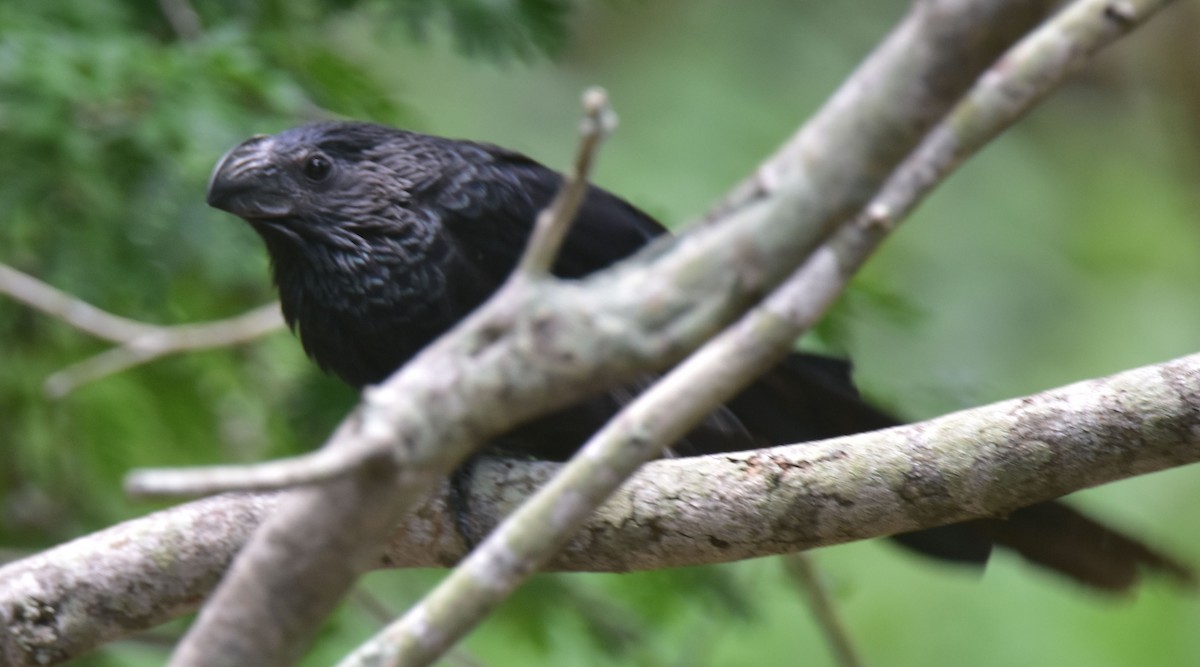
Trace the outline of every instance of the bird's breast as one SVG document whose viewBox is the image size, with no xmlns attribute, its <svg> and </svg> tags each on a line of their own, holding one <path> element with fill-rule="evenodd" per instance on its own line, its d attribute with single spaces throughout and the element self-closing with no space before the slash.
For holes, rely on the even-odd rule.
<svg viewBox="0 0 1200 667">
<path fill-rule="evenodd" d="M 305 266 L 276 265 L 276 275 L 285 317 L 298 333 L 307 353 L 321 368 L 357 387 L 379 382 L 456 323 L 488 297 L 498 286 L 484 281 L 454 253 L 432 254 L 419 261 L 399 261 L 396 257 L 343 253 Z"/>
</svg>

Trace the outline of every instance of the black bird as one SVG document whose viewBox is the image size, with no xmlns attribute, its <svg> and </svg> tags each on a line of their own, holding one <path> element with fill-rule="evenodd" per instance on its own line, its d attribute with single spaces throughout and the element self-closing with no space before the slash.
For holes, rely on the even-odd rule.
<svg viewBox="0 0 1200 667">
<path fill-rule="evenodd" d="M 559 189 L 563 177 L 526 156 L 493 145 L 435 137 L 367 123 L 325 122 L 297 127 L 273 136 L 258 135 L 231 149 L 216 166 L 209 184 L 207 202 L 247 220 L 267 245 L 286 320 L 298 334 L 308 355 L 324 370 L 359 388 L 382 380 L 490 296 L 514 268 L 538 215 Z M 741 394 L 672 448 L 679 454 L 711 453 L 825 438 L 892 426 L 899 423 L 861 400 L 850 381 L 847 363 L 797 352 Z M 1187 569 L 1059 503 L 1044 503 L 1014 512 L 1007 520 L 981 520 L 896 536 L 902 544 L 942 559 L 982 563 L 996 543 L 1015 549 L 1025 557 L 1095 587 L 1121 591 L 1136 582 L 1139 566 L 1155 567 L 1186 578 Z M 553 270 L 561 278 L 579 278 L 628 256 L 667 230 L 646 214 L 605 190 L 590 188 Z M 552 460 L 565 460 L 639 389 L 626 386 L 541 418 L 499 439 L 501 447 Z"/>
</svg>

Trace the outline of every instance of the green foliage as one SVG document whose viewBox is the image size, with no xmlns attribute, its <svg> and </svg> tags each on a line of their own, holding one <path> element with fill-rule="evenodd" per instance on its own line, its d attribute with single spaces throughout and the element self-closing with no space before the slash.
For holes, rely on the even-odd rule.
<svg viewBox="0 0 1200 667">
<path fill-rule="evenodd" d="M 468 54 L 496 58 L 515 56 L 528 59 L 544 53 L 557 54 L 563 46 L 567 19 L 574 3 L 569 0 L 514 0 L 507 2 L 492 2 L 485 0 L 402 0 L 398 9 L 418 36 L 427 34 L 433 21 L 443 19 L 456 37 L 459 47 Z"/>
<path fill-rule="evenodd" d="M 122 3 L 7 3 L 0 12 L 0 140 L 5 158 L 0 164 L 0 239 L 3 261 L 111 311 L 151 321 L 170 322 L 231 315 L 271 298 L 263 260 L 246 232 L 204 208 L 201 194 L 215 154 L 266 124 L 280 126 L 294 121 L 308 105 L 305 89 L 241 28 L 217 29 L 191 44 L 163 38 L 158 27 Z M 51 498 L 57 507 L 53 515 L 68 514 L 92 529 L 131 512 L 114 491 L 128 466 L 149 464 L 179 453 L 176 463 L 221 457 L 215 445 L 231 421 L 248 420 L 260 426 L 259 454 L 281 431 L 289 431 L 275 412 L 295 399 L 284 385 L 268 404 L 229 402 L 228 395 L 252 393 L 247 360 L 263 353 L 254 349 L 174 360 L 87 388 L 57 404 L 47 404 L 39 384 L 49 373 L 99 350 L 98 344 L 7 301 L 0 303 L 0 337 L 10 358 L 21 360 L 0 377 L 0 401 L 5 407 L 0 434 L 16 466 L 8 466 L 4 487 L 17 498 Z M 37 522 L 18 521 L 7 529 L 26 536 L 30 545 L 64 538 L 61 526 L 40 526 L 48 535 L 36 540 Z M 205 392 L 205 384 L 222 384 L 222 390 Z"/>
<path fill-rule="evenodd" d="M 365 3 L 281 2 L 200 6 L 206 30 L 193 41 L 176 37 L 155 2 L 12 2 L 0 6 L 0 205 L 0 260 L 113 312 L 148 321 L 179 322 L 232 315 L 272 299 L 263 254 L 248 229 L 204 206 L 202 194 L 209 170 L 221 152 L 254 132 L 271 131 L 314 117 L 344 115 L 397 124 L 405 121 L 405 110 L 375 70 L 355 60 L 321 28 Z M 347 403 L 347 392 L 325 381 L 296 382 L 310 373 L 286 337 L 250 349 L 172 360 L 84 390 L 46 409 L 38 379 L 99 349 L 97 344 L 6 300 L 0 303 L 0 338 L 15 361 L 0 380 L 1 433 L 14 466 L 6 466 L 4 488 L 26 498 L 26 489 L 62 488 L 66 493 L 44 493 L 95 528 L 130 512 L 112 491 L 129 467 L 154 463 L 197 461 L 223 457 L 214 444 L 229 441 L 223 434 L 241 432 L 247 457 L 317 442 Z M 562 27 L 524 2 L 510 19 L 510 30 L 545 46 L 554 41 L 547 31 Z M 489 53 L 533 53 L 521 42 L 471 37 L 484 27 L 467 22 L 458 32 L 464 43 L 488 43 Z M 74 442 L 82 467 L 62 469 L 63 442 Z M 265 382 L 267 401 L 238 401 L 232 397 L 258 396 Z M 282 373 L 262 358 L 286 356 Z M 18 524 L 4 531 L 34 536 Z M 50 542 L 64 536 L 54 529 Z"/>
</svg>

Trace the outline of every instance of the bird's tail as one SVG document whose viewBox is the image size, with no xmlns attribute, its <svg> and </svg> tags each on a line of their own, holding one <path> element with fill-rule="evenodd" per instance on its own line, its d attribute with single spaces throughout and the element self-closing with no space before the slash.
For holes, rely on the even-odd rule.
<svg viewBox="0 0 1200 667">
<path fill-rule="evenodd" d="M 1126 591 L 1136 584 L 1142 571 L 1152 571 L 1162 573 L 1190 587 L 1196 586 L 1195 574 L 1190 568 L 1137 540 L 1108 527 L 1060 502 L 1046 502 L 1017 510 L 1005 519 L 976 520 L 970 524 L 995 543 L 1011 549 L 1030 561 L 1065 575 L 1083 584 L 1113 592 Z"/>
</svg>

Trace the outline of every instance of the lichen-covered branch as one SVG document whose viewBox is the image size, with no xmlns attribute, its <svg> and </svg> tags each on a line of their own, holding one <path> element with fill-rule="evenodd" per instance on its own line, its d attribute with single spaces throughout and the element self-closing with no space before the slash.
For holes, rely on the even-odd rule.
<svg viewBox="0 0 1200 667">
<path fill-rule="evenodd" d="M 786 447 L 703 457 L 661 460 L 645 465 L 588 522 L 546 569 L 578 571 L 628 571 L 720 562 L 783 553 L 983 517 L 999 517 L 1015 508 L 1115 480 L 1200 461 L 1200 353 L 1183 358 L 886 431 Z M 237 494 L 204 499 L 122 524 L 0 568 L 0 641 L 0 663 L 15 667 L 59 663 L 116 637 L 147 628 L 193 610 L 256 527 L 274 510 L 283 494 Z M 369 561 L 373 567 L 450 567 L 466 553 L 446 500 L 444 487 L 424 501 Z M 554 463 L 491 459 L 480 463 L 472 483 L 471 523 L 487 531 L 562 468 Z"/>
<path fill-rule="evenodd" d="M 237 552 L 276 503 L 275 497 L 244 494 L 217 497 L 179 506 L 106 529 L 0 568 L 0 647 L 0 664 L 13 667 L 52 665 L 77 657 L 108 641 L 146 629 L 194 610 L 217 582 Z"/>
</svg>

